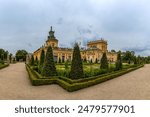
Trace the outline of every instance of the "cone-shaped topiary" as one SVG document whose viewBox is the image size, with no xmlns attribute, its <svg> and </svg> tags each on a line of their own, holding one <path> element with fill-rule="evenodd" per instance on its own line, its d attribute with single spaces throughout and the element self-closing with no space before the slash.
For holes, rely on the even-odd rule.
<svg viewBox="0 0 150 117">
<path fill-rule="evenodd" d="M 40 65 L 43 65 L 44 64 L 45 54 L 44 50 L 42 49 L 40 57 Z"/>
<path fill-rule="evenodd" d="M 63 64 L 65 61 L 63 57 L 62 62 Z"/>
<path fill-rule="evenodd" d="M 86 58 L 85 56 L 84 60 L 85 64 L 87 62 Z"/>
<path fill-rule="evenodd" d="M 93 63 L 92 59 L 91 58 L 90 63 Z"/>
<path fill-rule="evenodd" d="M 95 63 L 98 63 L 98 61 L 96 57 Z"/>
<path fill-rule="evenodd" d="M 68 70 L 69 69 L 68 60 L 65 62 L 65 70 Z"/>
<path fill-rule="evenodd" d="M 137 58 L 138 57 L 134 56 L 134 64 L 137 65 L 138 63 Z"/>
<path fill-rule="evenodd" d="M 82 61 L 80 53 L 80 51 L 79 47 L 77 43 L 75 43 L 73 54 L 73 59 L 72 60 L 71 67 L 70 78 L 72 79 L 76 79 L 83 78 L 84 77 L 83 68 Z"/>
<path fill-rule="evenodd" d="M 44 62 L 44 65 L 42 71 L 42 75 L 46 77 L 52 76 L 56 76 L 57 74 L 56 68 L 55 65 L 53 56 L 53 52 L 51 46 L 49 46 L 47 50 L 46 55 Z"/>
<path fill-rule="evenodd" d="M 32 67 L 34 64 L 34 58 L 32 54 L 30 61 L 29 65 L 30 64 Z"/>
<path fill-rule="evenodd" d="M 61 63 L 61 58 L 59 57 L 58 63 Z"/>
<path fill-rule="evenodd" d="M 103 55 L 101 59 L 101 63 L 100 68 L 103 69 L 108 69 L 108 62 L 106 54 L 107 53 L 103 53 Z"/>
<path fill-rule="evenodd" d="M 40 57 L 40 60 L 38 66 L 38 72 L 41 73 L 43 68 L 45 56 L 45 51 L 42 49 Z"/>
<path fill-rule="evenodd" d="M 36 57 L 34 63 L 36 66 L 37 66 L 39 62 L 37 56 Z"/>
<path fill-rule="evenodd" d="M 116 70 L 121 70 L 122 69 L 122 65 L 121 52 L 118 52 L 117 57 L 116 66 Z"/>
</svg>

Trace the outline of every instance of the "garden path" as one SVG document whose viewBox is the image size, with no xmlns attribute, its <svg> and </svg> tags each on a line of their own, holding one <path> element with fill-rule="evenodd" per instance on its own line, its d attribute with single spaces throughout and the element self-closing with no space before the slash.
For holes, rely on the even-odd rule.
<svg viewBox="0 0 150 117">
<path fill-rule="evenodd" d="M 1 70 L 0 71 L 0 99 L 150 99 L 150 65 L 146 65 L 142 68 L 119 77 L 97 85 L 77 91 L 71 93 L 66 91 L 59 86 L 57 85 L 36 86 L 32 86 L 28 77 L 28 74 L 26 70 L 25 65 L 24 63 L 18 63 L 16 64 L 12 64 L 8 67 Z"/>
</svg>

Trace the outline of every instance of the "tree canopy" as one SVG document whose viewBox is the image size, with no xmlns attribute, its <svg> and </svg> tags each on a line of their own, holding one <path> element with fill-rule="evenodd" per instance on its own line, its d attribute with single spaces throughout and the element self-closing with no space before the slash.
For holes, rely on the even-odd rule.
<svg viewBox="0 0 150 117">
<path fill-rule="evenodd" d="M 122 58 L 123 61 L 128 63 L 129 64 L 134 61 L 134 56 L 135 52 L 133 51 L 127 51 L 122 54 L 123 55 Z"/>
<path fill-rule="evenodd" d="M 21 61 L 26 61 L 26 55 L 29 53 L 25 50 L 18 50 L 16 53 L 16 60 L 18 61 L 23 60 Z"/>
<path fill-rule="evenodd" d="M 9 52 L 1 48 L 0 51 L 0 60 L 7 60 L 7 57 L 9 53 L 7 53 Z"/>
</svg>

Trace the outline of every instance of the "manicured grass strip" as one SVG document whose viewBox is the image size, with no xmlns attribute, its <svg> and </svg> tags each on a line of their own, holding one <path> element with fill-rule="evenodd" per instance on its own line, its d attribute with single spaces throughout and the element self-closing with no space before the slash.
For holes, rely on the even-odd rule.
<svg viewBox="0 0 150 117">
<path fill-rule="evenodd" d="M 131 68 L 119 70 L 120 71 L 114 71 L 110 73 L 107 73 L 95 76 L 91 77 L 85 78 L 74 80 L 70 79 L 66 77 L 59 76 L 59 79 L 63 79 L 65 81 L 71 83 L 69 84 L 78 83 L 85 82 L 96 79 L 100 77 L 108 76 L 111 75 L 119 73 L 124 71 L 125 73 L 129 71 L 128 70 L 130 71 L 130 69 L 133 70 L 135 69 L 133 68 L 137 69 L 141 67 L 143 67 L 143 65 L 139 65 L 141 66 L 132 66 Z"/>
<path fill-rule="evenodd" d="M 2 69 L 9 66 L 9 64 L 1 64 L 0 67 L 0 69 Z"/>
<path fill-rule="evenodd" d="M 72 87 L 68 90 L 70 91 L 74 91 L 88 87 L 101 83 L 106 81 L 109 80 L 116 78 L 119 76 L 123 75 L 137 69 L 141 67 L 142 66 L 135 68 L 134 69 L 130 69 L 126 71 L 122 71 L 118 73 L 113 74 L 106 76 L 97 78 L 97 79 L 87 81 L 87 82 L 76 83 L 72 84 Z"/>
<path fill-rule="evenodd" d="M 57 84 L 66 90 L 70 92 L 71 92 L 81 89 L 95 85 L 106 81 L 117 77 L 125 74 L 132 71 L 142 67 L 145 65 L 142 65 L 130 68 L 125 70 L 117 71 L 113 73 L 104 75 L 98 77 L 88 78 L 76 80 L 72 80 L 68 78 L 62 77 L 58 77 L 44 78 L 39 74 L 37 72 L 30 68 L 31 67 L 27 65 L 26 67 L 30 77 L 30 79 L 32 83 L 32 85 L 37 86 L 42 85 Z"/>
</svg>

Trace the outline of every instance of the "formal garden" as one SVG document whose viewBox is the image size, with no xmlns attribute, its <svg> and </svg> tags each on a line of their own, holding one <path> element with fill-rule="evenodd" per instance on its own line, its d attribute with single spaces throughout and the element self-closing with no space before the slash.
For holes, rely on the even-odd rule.
<svg viewBox="0 0 150 117">
<path fill-rule="evenodd" d="M 51 47 L 48 47 L 46 54 L 45 53 L 43 49 L 41 53 L 40 62 L 36 57 L 35 61 L 33 55 L 30 60 L 29 64 L 26 64 L 26 68 L 29 74 L 29 75 L 32 85 L 37 86 L 44 85 L 57 84 L 66 90 L 70 92 L 74 91 L 95 85 L 117 77 L 137 69 L 144 66 L 142 59 L 133 55 L 131 60 L 129 55 L 133 53 L 127 53 L 124 58 L 121 56 L 121 52 L 119 50 L 116 63 L 114 63 L 108 62 L 107 58 L 106 53 L 103 53 L 103 55 L 100 61 L 100 63 L 87 63 L 86 61 L 82 61 L 78 44 L 75 44 L 73 54 L 73 58 L 71 62 L 67 61 L 63 63 L 57 62 L 59 63 L 55 63 L 54 60 L 53 55 L 53 51 Z M 125 57 L 127 58 L 124 63 Z"/>
</svg>

